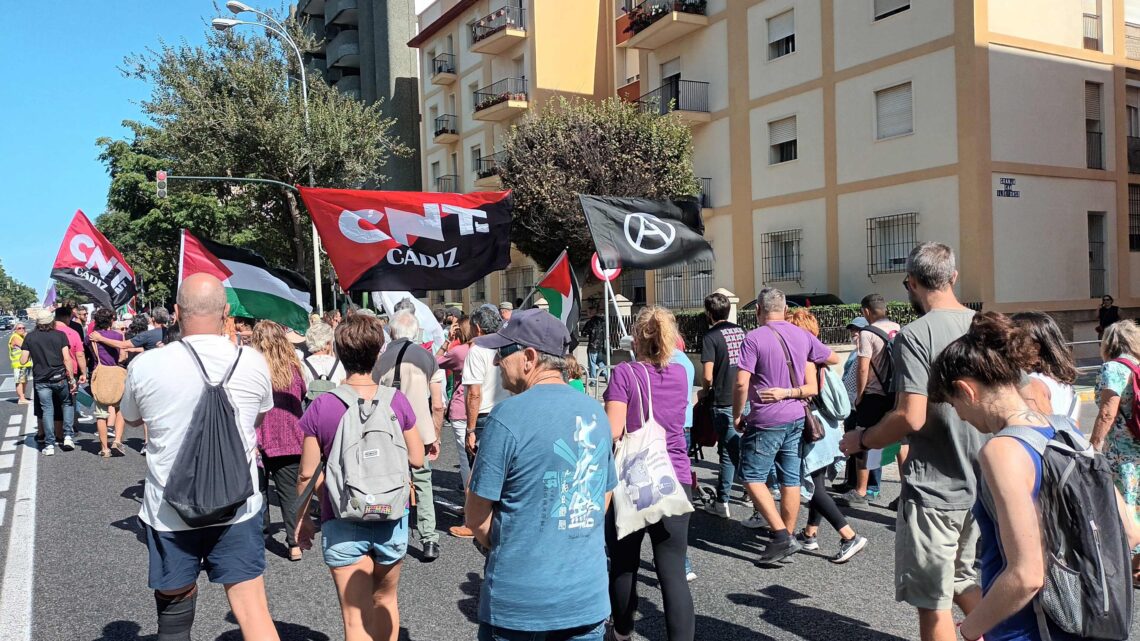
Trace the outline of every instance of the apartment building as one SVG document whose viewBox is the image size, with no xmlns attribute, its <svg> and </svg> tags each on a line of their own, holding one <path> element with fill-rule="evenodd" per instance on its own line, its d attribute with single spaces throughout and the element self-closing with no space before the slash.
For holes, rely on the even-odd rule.
<svg viewBox="0 0 1140 641">
<path fill-rule="evenodd" d="M 553 95 L 598 99 L 612 94 L 612 14 L 606 3 L 594 0 L 438 0 L 419 14 L 419 33 L 406 44 L 419 54 L 422 124 L 420 132 L 423 153 L 422 180 L 425 191 L 463 192 L 496 190 L 501 187 L 496 168 L 497 145 L 504 133 L 528 111 L 546 104 Z M 527 296 L 540 273 L 533 261 L 516 251 L 507 271 L 491 275 L 464 291 L 432 292 L 428 297 L 432 304 L 513 301 Z"/>
<path fill-rule="evenodd" d="M 417 58 L 414 51 L 407 48 L 406 43 L 416 32 L 414 0 L 300 0 L 293 9 L 305 23 L 307 31 L 322 43 L 316 51 L 307 52 L 309 66 L 344 94 L 371 104 L 379 100 L 383 114 L 396 120 L 392 133 L 414 153 L 407 158 L 390 158 L 384 169 L 383 189 L 421 191 L 419 120 L 420 101 Z"/>
</svg>

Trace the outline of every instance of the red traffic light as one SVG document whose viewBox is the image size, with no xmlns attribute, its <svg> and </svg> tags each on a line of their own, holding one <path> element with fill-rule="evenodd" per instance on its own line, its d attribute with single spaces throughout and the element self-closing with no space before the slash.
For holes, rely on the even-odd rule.
<svg viewBox="0 0 1140 641">
<path fill-rule="evenodd" d="M 156 172 L 156 180 L 159 181 L 165 181 L 167 178 L 167 172 L 162 170 L 160 170 Z"/>
</svg>

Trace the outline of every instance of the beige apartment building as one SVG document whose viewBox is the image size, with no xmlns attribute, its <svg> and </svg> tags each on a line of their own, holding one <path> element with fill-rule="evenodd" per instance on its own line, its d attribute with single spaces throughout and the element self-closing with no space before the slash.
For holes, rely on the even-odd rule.
<svg viewBox="0 0 1140 641">
<path fill-rule="evenodd" d="M 707 291 L 724 286 L 748 301 L 761 286 L 774 285 L 791 292 L 828 292 L 851 302 L 874 290 L 896 300 L 906 297 L 901 283 L 906 254 L 918 241 L 935 240 L 951 243 L 960 253 L 960 297 L 1000 310 L 1037 309 L 1069 313 L 1078 337 L 1091 332 L 1091 314 L 1101 293 L 1111 293 L 1123 307 L 1140 307 L 1140 8 L 1131 0 L 644 0 L 604 0 L 580 31 L 593 33 L 593 19 L 611 22 L 612 55 L 593 58 L 612 66 L 593 75 L 612 84 L 595 95 L 617 94 L 632 100 L 661 95 L 694 129 L 694 169 L 704 184 L 706 233 L 718 256 L 713 265 L 691 265 L 647 274 L 632 288 L 649 302 L 691 308 Z M 475 188 L 467 162 L 472 144 L 492 150 L 498 124 L 476 123 L 466 109 L 460 129 L 474 123 L 479 132 L 460 131 L 462 143 L 451 148 L 425 143 L 426 172 L 458 173 L 459 189 Z M 463 79 L 459 86 L 496 80 L 503 62 L 476 60 L 454 35 Z M 533 29 L 521 38 L 518 51 L 561 47 L 560 40 Z M 531 0 L 527 3 L 559 12 L 558 31 L 566 30 L 579 14 L 562 10 L 562 0 Z M 473 9 L 448 23 L 457 28 L 479 11 Z M 430 9 L 419 17 L 422 36 Z M 432 104 L 425 89 L 425 120 Z"/>
</svg>

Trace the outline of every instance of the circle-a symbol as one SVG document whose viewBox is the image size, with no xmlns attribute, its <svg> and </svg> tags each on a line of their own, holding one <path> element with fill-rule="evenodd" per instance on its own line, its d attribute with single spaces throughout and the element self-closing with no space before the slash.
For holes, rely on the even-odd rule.
<svg viewBox="0 0 1140 641">
<path fill-rule="evenodd" d="M 596 251 L 592 256 L 591 261 L 591 265 L 592 273 L 600 280 L 604 282 L 612 281 L 618 277 L 621 272 L 621 268 L 617 267 L 610 269 L 603 269 L 600 260 L 599 256 Z"/>
<path fill-rule="evenodd" d="M 625 238 L 632 248 L 642 253 L 652 255 L 661 253 L 670 247 L 676 236 L 676 230 L 671 224 L 653 215 L 646 213 L 638 212 L 627 214 L 624 223 L 624 230 Z M 649 238 L 656 238 L 656 241 L 650 241 Z"/>
</svg>

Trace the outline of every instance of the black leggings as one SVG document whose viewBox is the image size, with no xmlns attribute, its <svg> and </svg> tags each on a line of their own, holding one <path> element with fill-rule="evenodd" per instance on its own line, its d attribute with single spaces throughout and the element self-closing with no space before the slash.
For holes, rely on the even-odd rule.
<svg viewBox="0 0 1140 641">
<path fill-rule="evenodd" d="M 299 454 L 274 457 L 262 457 L 265 475 L 262 480 L 262 492 L 265 504 L 264 511 L 265 527 L 268 528 L 269 518 L 269 510 L 268 487 L 270 479 L 272 480 L 281 509 L 286 538 L 286 545 L 291 548 L 295 546 L 294 533 L 298 503 L 297 487 L 300 458 Z"/>
<path fill-rule="evenodd" d="M 828 467 L 826 466 L 810 474 L 814 484 L 814 491 L 809 504 L 809 510 L 807 524 L 815 528 L 820 524 L 821 520 L 825 518 L 837 532 L 848 525 L 847 521 L 828 492 L 826 486 L 826 475 Z"/>
<path fill-rule="evenodd" d="M 693 641 L 695 633 L 695 617 L 692 597 L 686 578 L 685 567 L 689 514 L 666 518 L 641 530 L 632 533 L 621 539 L 617 539 L 612 506 L 606 517 L 606 536 L 610 562 L 609 594 L 615 631 L 622 635 L 632 634 L 637 604 L 637 574 L 640 566 L 642 541 L 647 533 L 650 537 L 653 549 L 654 565 L 662 593 L 667 636 L 668 641 Z"/>
</svg>

